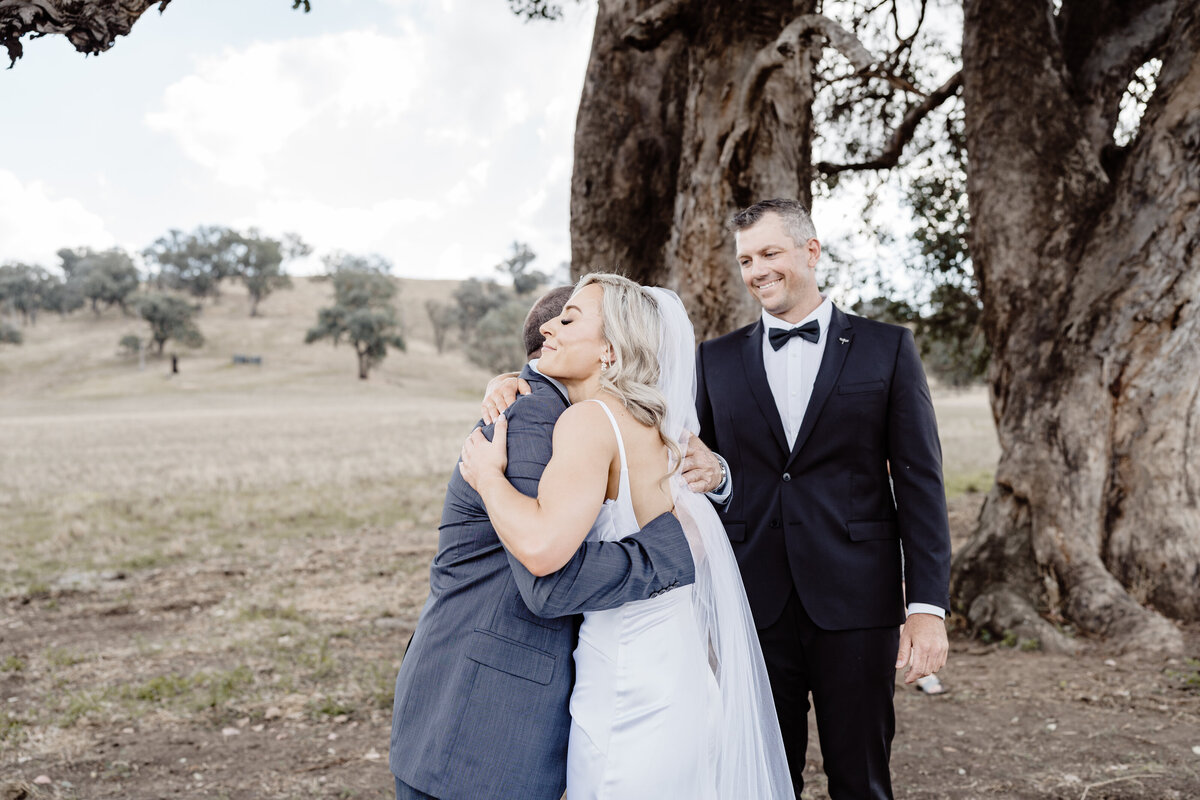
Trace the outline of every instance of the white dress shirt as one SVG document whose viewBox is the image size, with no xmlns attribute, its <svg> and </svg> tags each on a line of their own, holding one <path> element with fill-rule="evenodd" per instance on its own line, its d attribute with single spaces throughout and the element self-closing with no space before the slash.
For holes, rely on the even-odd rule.
<svg viewBox="0 0 1200 800">
<path fill-rule="evenodd" d="M 828 329 L 832 313 L 832 302 L 824 297 L 821 304 L 800 322 L 793 325 L 775 317 L 764 310 L 762 314 L 763 324 L 767 331 L 773 328 L 787 330 L 815 319 L 820 326 L 819 340 L 814 343 L 796 336 L 789 338 L 779 350 L 774 350 L 765 331 L 762 338 L 763 358 L 767 379 L 784 427 L 785 438 L 789 448 L 793 447 L 809 403 L 828 337 Z"/>
<path fill-rule="evenodd" d="M 832 311 L 832 302 L 825 296 L 820 305 L 802 320 L 794 325 L 763 311 L 762 319 L 765 330 L 762 338 L 763 358 L 766 376 L 780 416 L 789 448 L 793 447 L 810 402 L 816 378 L 826 346 Z M 773 328 L 787 330 L 816 319 L 820 327 L 818 342 L 810 342 L 798 336 L 793 336 L 778 350 L 774 349 L 769 340 L 769 330 Z M 908 614 L 927 613 L 945 618 L 945 610 L 929 604 L 911 603 L 908 607 Z"/>
</svg>

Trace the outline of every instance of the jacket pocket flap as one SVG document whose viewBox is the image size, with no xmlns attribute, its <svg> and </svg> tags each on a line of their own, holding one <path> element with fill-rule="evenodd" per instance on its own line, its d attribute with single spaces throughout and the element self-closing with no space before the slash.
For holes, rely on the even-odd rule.
<svg viewBox="0 0 1200 800">
<path fill-rule="evenodd" d="M 847 523 L 848 537 L 853 541 L 866 541 L 898 538 L 898 528 L 894 521 L 885 520 L 881 521 L 852 521 Z"/>
<path fill-rule="evenodd" d="M 477 663 L 542 685 L 548 685 L 552 678 L 556 660 L 555 656 L 540 650 L 506 638 L 485 630 L 474 629 L 465 649 L 466 656 Z"/>
<path fill-rule="evenodd" d="M 882 380 L 875 380 L 866 382 L 843 384 L 837 386 L 838 394 L 853 394 L 875 392 L 881 391 L 886 388 L 886 383 Z"/>
<path fill-rule="evenodd" d="M 741 542 L 745 540 L 746 534 L 746 527 L 745 523 L 727 523 L 723 523 L 729 540 L 735 542 Z"/>
</svg>

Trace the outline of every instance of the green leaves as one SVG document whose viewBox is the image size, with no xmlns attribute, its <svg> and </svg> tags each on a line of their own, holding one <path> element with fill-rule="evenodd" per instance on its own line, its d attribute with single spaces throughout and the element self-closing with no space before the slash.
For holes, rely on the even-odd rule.
<svg viewBox="0 0 1200 800">
<path fill-rule="evenodd" d="M 398 288 L 389 274 L 391 264 L 379 256 L 362 257 L 341 253 L 326 258 L 334 286 L 334 306 L 319 309 L 317 324 L 308 330 L 305 337 L 306 344 L 329 338 L 335 346 L 345 339 L 353 345 L 358 358 L 360 379 L 367 379 L 370 370 L 386 357 L 388 345 L 402 350 L 406 349 L 398 314 L 392 302 Z"/>
<path fill-rule="evenodd" d="M 162 354 L 166 342 L 173 340 L 187 347 L 199 347 L 204 343 L 204 337 L 194 323 L 193 319 L 199 308 L 176 296 L 153 292 L 138 297 L 135 305 L 138 315 L 148 322 L 151 328 L 151 338 L 156 345 L 158 354 Z"/>
</svg>

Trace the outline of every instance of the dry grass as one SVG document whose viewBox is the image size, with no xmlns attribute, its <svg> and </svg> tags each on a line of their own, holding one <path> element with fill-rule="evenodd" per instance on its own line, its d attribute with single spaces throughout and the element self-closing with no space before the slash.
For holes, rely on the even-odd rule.
<svg viewBox="0 0 1200 800">
<path fill-rule="evenodd" d="M 55 787 L 56 797 L 198 796 L 196 755 L 180 763 L 178 740 L 210 748 L 204 781 L 255 796 L 370 796 L 388 780 L 376 749 L 385 749 L 392 683 L 399 657 L 425 595 L 445 483 L 488 377 L 455 352 L 436 355 L 423 301 L 448 298 L 453 283 L 404 281 L 400 295 L 409 336 L 408 353 L 392 353 L 367 382 L 357 380 L 351 350 L 302 343 L 304 332 L 332 291 L 327 283 L 300 279 L 295 290 L 269 297 L 259 319 L 248 319 L 246 298 L 235 286 L 198 320 L 208 342 L 199 351 L 182 351 L 181 375 L 170 377 L 168 361 L 149 358 L 145 370 L 117 352 L 116 341 L 143 325 L 114 312 L 45 318 L 27 333 L 25 346 L 0 350 L 0 653 L 0 765 L 29 782 L 41 771 L 71 775 L 75 788 Z M 997 452 L 983 393 L 937 395 L 948 476 L 952 485 L 981 483 Z M 228 747 L 254 736 L 273 748 L 275 762 Z M 231 365 L 234 353 L 263 356 L 262 367 Z M 98 756 L 106 742 L 119 742 L 123 755 Z"/>
</svg>

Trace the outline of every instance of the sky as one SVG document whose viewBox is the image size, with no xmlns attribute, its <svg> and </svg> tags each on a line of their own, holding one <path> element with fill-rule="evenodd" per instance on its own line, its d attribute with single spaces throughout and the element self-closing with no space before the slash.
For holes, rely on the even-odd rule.
<svg viewBox="0 0 1200 800">
<path fill-rule="evenodd" d="M 161 15 L 153 8 L 106 53 L 84 58 L 60 35 L 25 41 L 25 57 L 0 74 L 0 100 L 9 114 L 0 127 L 0 262 L 23 261 L 55 268 L 60 247 L 120 247 L 137 254 L 171 229 L 190 230 L 201 224 L 253 228 L 274 236 L 294 231 L 315 248 L 314 256 L 289 266 L 294 274 L 321 272 L 321 256 L 336 250 L 386 256 L 401 277 L 457 279 L 492 276 L 514 241 L 527 242 L 538 256 L 532 267 L 551 273 L 570 257 L 569 210 L 574 124 L 591 44 L 596 0 L 563 3 L 563 20 L 527 23 L 510 12 L 506 0 L 315 0 L 311 14 L 292 10 L 290 0 L 174 0 Z M 899 254 L 862 228 L 861 197 L 842 191 L 812 209 L 821 240 L 857 262 L 896 264 Z M 884 192 L 882 219 L 905 219 L 897 194 Z"/>
<path fill-rule="evenodd" d="M 574 123 L 591 41 L 595 2 L 566 3 L 564 20 L 527 24 L 511 13 L 505 0 L 317 0 L 309 14 L 291 10 L 290 0 L 174 0 L 162 15 L 152 8 L 110 51 L 89 58 L 76 53 L 60 35 L 26 41 L 25 56 L 0 75 L 0 97 L 8 112 L 0 130 L 0 262 L 16 259 L 56 267 L 61 246 L 122 247 L 137 253 L 172 228 L 189 230 L 200 224 L 254 227 L 274 236 L 294 230 L 317 249 L 314 257 L 293 271 L 320 271 L 319 254 L 333 250 L 383 254 L 404 277 L 455 278 L 490 275 L 516 240 L 529 243 L 539 257 L 533 266 L 548 272 L 569 259 L 569 192 Z"/>
</svg>

